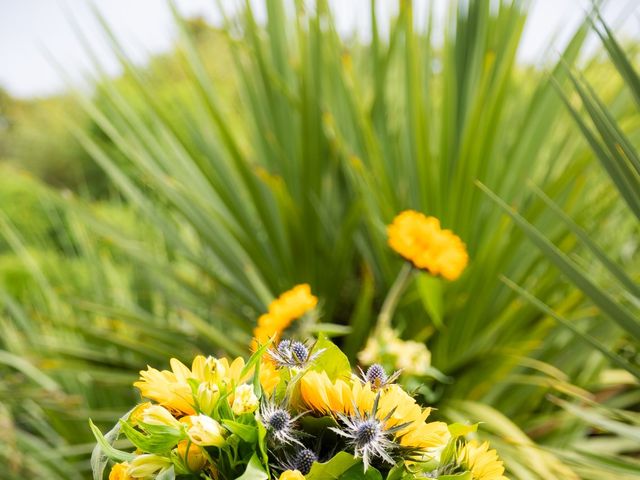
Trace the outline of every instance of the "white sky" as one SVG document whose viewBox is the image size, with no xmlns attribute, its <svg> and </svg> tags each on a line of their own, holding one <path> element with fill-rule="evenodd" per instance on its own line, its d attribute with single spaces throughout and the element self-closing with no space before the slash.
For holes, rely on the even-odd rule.
<svg viewBox="0 0 640 480">
<path fill-rule="evenodd" d="M 159 52 L 170 48 L 175 31 L 166 0 L 45 0 L 0 0 L 0 85 L 13 95 L 23 97 L 43 96 L 64 90 L 65 82 L 47 58 L 47 50 L 74 80 L 80 82 L 89 72 L 89 64 L 77 39 L 68 22 L 69 11 L 77 19 L 99 57 L 106 60 L 107 70 L 113 74 L 118 73 L 118 67 L 100 33 L 90 6 L 95 4 L 135 59 L 143 61 L 150 52 Z M 522 61 L 539 63 L 561 49 L 579 22 L 590 4 L 590 0 L 531 0 L 532 5 L 519 56 Z M 640 0 L 608 0 L 605 9 L 605 16 L 621 37 L 640 38 Z M 354 30 L 360 35 L 366 37 L 370 27 L 368 15 L 362 15 L 368 10 L 369 0 L 331 0 L 340 32 L 347 33 Z M 201 14 L 214 23 L 218 22 L 214 0 L 175 0 L 182 13 L 189 15 Z M 424 10 L 433 2 L 436 12 L 443 12 L 449 0 L 414 0 L 419 10 Z M 395 11 L 396 0 L 379 0 L 380 17 L 389 16 Z M 222 0 L 223 4 L 230 7 L 238 2 L 233 0 Z M 253 0 L 257 6 L 267 0 Z M 592 38 L 591 48 L 596 48 L 597 42 Z"/>
</svg>

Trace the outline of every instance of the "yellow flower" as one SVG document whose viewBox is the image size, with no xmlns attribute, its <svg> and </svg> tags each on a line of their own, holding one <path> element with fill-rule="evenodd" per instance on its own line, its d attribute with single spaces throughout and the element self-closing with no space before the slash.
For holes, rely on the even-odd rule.
<svg viewBox="0 0 640 480">
<path fill-rule="evenodd" d="M 264 392 L 269 397 L 280 382 L 280 372 L 275 366 L 273 362 L 269 361 L 262 361 L 260 365 L 260 371 L 259 373 L 261 386 Z"/>
<path fill-rule="evenodd" d="M 240 415 L 254 412 L 258 407 L 259 401 L 254 392 L 252 385 L 245 384 L 236 388 L 234 394 L 234 399 L 232 405 L 233 414 Z"/>
<path fill-rule="evenodd" d="M 123 463 L 119 463 L 114 465 L 111 470 L 109 476 L 109 480 L 132 480 L 132 477 L 128 475 L 127 470 L 128 472 L 129 464 L 125 462 Z"/>
<path fill-rule="evenodd" d="M 300 471 L 296 470 L 286 470 L 280 475 L 279 480 L 304 480 L 304 476 Z"/>
<path fill-rule="evenodd" d="M 205 415 L 188 416 L 180 420 L 188 425 L 187 433 L 191 441 L 195 444 L 201 446 L 215 446 L 219 447 L 225 444 L 224 429 L 217 421 L 210 417 Z"/>
<path fill-rule="evenodd" d="M 149 402 L 143 402 L 134 408 L 129 415 L 128 420 L 134 426 L 138 424 L 142 419 L 142 415 L 146 409 L 153 405 Z"/>
<path fill-rule="evenodd" d="M 407 210 L 398 214 L 387 228 L 389 246 L 417 268 L 428 270 L 433 275 L 439 275 L 449 280 L 456 280 L 465 268 L 468 262 L 468 257 L 465 245 L 458 236 L 449 230 L 441 228 L 439 220 L 434 217 L 428 217 L 421 213 L 411 210 Z"/>
<path fill-rule="evenodd" d="M 141 419 L 142 422 L 150 425 L 167 426 L 175 428 L 179 430 L 182 428 L 182 424 L 165 408 L 159 405 L 150 405 L 142 412 Z"/>
<path fill-rule="evenodd" d="M 397 432 L 397 437 L 401 445 L 423 450 L 427 450 L 443 446 L 448 442 L 450 435 L 446 424 L 442 422 L 426 422 L 430 409 L 424 409 L 398 385 L 393 385 L 381 390 L 376 415 L 377 419 L 384 419 L 393 411 L 385 426 L 389 428 L 401 423 L 408 423 L 406 427 Z M 318 372 L 312 371 L 305 374 L 300 381 L 300 391 L 302 399 L 306 406 L 312 410 L 323 414 L 342 413 L 349 415 L 353 414 L 354 406 L 363 414 L 372 411 L 377 392 L 372 389 L 370 384 L 363 385 L 360 381 L 348 381 L 339 379 L 332 383 L 325 372 Z"/>
<path fill-rule="evenodd" d="M 217 384 L 209 382 L 203 382 L 198 387 L 196 395 L 197 404 L 201 412 L 208 415 L 212 413 L 220 397 L 220 390 Z"/>
<path fill-rule="evenodd" d="M 177 446 L 177 453 L 185 462 L 185 463 L 192 472 L 199 472 L 205 465 L 207 460 L 201 447 L 191 443 L 187 440 L 182 440 Z"/>
<path fill-rule="evenodd" d="M 144 454 L 136 457 L 132 460 L 127 470 L 127 475 L 134 478 L 145 478 L 165 469 L 169 468 L 172 464 L 171 460 L 168 458 L 153 454 Z"/>
<path fill-rule="evenodd" d="M 286 329 L 292 322 L 302 316 L 317 305 L 318 298 L 311 293 L 311 287 L 307 284 L 301 284 L 281 294 L 278 298 L 271 302 L 268 308 L 268 312 L 259 317 L 257 326 L 254 331 L 254 348 L 259 344 L 264 343 L 274 336 L 278 337 L 280 333 Z"/>
<path fill-rule="evenodd" d="M 466 468 L 471 471 L 473 480 L 509 480 L 504 475 L 504 467 L 503 463 L 499 458 L 496 451 L 489 448 L 489 443 L 485 442 L 481 444 L 476 441 L 470 441 L 462 447 L 458 454 L 458 462 Z"/>
<path fill-rule="evenodd" d="M 200 356 L 194 358 L 191 370 L 175 358 L 170 360 L 171 370 L 159 371 L 150 367 L 145 371 L 140 371 L 140 380 L 133 385 L 140 390 L 142 396 L 156 401 L 165 407 L 189 415 L 195 414 L 195 405 L 191 387 L 188 382 L 191 378 L 201 383 L 206 382 L 222 385 L 231 385 L 239 383 L 242 370 L 245 364 L 243 358 L 237 358 L 230 364 L 226 358 L 218 359 L 211 357 Z"/>
</svg>

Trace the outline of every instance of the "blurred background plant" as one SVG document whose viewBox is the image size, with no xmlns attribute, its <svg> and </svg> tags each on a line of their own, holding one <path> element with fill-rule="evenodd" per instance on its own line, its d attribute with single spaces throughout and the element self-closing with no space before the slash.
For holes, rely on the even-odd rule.
<svg viewBox="0 0 640 480">
<path fill-rule="evenodd" d="M 523 3 L 480 0 L 451 4 L 441 38 L 434 33 L 435 15 L 418 22 L 410 2 L 400 2 L 398 17 L 379 19 L 372 0 L 370 43 L 339 36 L 327 2 L 284 2 L 265 2 L 267 20 L 261 23 L 250 5 L 215 30 L 199 19 L 185 20 L 173 9 L 181 34 L 174 50 L 138 67 L 129 58 L 106 22 L 101 23 L 125 72 L 116 80 L 100 74 L 91 93 L 76 91 L 57 99 L 23 103 L 2 95 L 1 157 L 6 159 L 1 176 L 0 331 L 2 454 L 0 466 L 9 478 L 87 478 L 92 439 L 85 419 L 112 424 L 133 401 L 132 380 L 147 363 L 162 368 L 172 356 L 188 361 L 195 352 L 245 354 L 255 322 L 273 297 L 297 283 L 309 283 L 321 300 L 320 324 L 304 324 L 303 336 L 321 331 L 334 335 L 353 359 L 364 347 L 385 296 L 403 263 L 386 245 L 385 227 L 400 210 L 411 208 L 436 216 L 466 242 L 472 262 L 459 281 L 449 283 L 420 274 L 412 280 L 393 317 L 394 340 L 381 336 L 380 345 L 410 340 L 422 363 L 403 377 L 450 419 L 487 422 L 480 435 L 490 439 L 505 460 L 511 476 L 518 479 L 637 478 L 640 473 L 638 412 L 638 197 L 638 88 L 636 44 L 624 50 L 596 16 L 586 18 L 556 62 L 542 71 L 515 62 L 527 11 Z M 609 56 L 596 54 L 578 63 L 587 32 L 597 31 Z M 19 160 L 31 176 L 8 168 Z M 77 36 L 93 53 L 78 25 Z M 390 368 L 400 365 L 382 352 Z M 94 54 L 96 71 L 104 71 Z"/>
</svg>

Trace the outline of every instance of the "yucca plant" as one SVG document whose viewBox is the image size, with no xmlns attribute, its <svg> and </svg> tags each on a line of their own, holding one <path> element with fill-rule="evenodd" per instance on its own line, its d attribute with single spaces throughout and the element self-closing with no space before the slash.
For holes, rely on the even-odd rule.
<svg viewBox="0 0 640 480">
<path fill-rule="evenodd" d="M 476 185 L 478 181 L 521 210 L 557 243 L 580 252 L 570 229 L 547 210 L 546 196 L 578 220 L 600 221 L 618 208 L 617 199 L 591 166 L 588 147 L 575 131 L 556 93 L 555 81 L 565 89 L 571 79 L 565 65 L 573 65 L 589 27 L 581 26 L 551 71 L 553 80 L 514 61 L 527 15 L 521 3 L 478 0 L 452 5 L 446 19 L 442 45 L 433 36 L 433 15 L 424 24 L 415 18 L 411 2 L 399 2 L 398 15 L 383 28 L 373 0 L 371 6 L 372 40 L 365 44 L 339 37 L 326 1 L 315 2 L 265 1 L 267 19 L 261 22 L 249 4 L 236 16 L 228 17 L 217 43 L 232 54 L 236 91 L 228 95 L 201 55 L 215 55 L 198 47 L 187 24 L 173 9 L 182 33 L 177 50 L 186 82 L 169 102 L 154 94 L 154 76 L 129 60 L 106 24 L 105 29 L 127 75 L 127 84 L 101 79 L 93 96 L 81 94 L 77 97 L 101 134 L 97 137 L 77 126 L 75 136 L 105 171 L 135 214 L 142 233 L 129 232 L 76 201 L 68 202 L 70 242 L 88 270 L 88 285 L 60 294 L 9 227 L 5 230 L 38 282 L 34 299 L 23 300 L 27 314 L 20 317 L 6 302 L 8 332 L 20 339 L 19 318 L 27 318 L 34 335 L 9 351 L 37 363 L 56 360 L 52 375 L 61 379 L 63 390 L 86 400 L 76 419 L 88 416 L 111 423 L 130 401 L 130 392 L 97 381 L 105 371 L 121 388 L 145 362 L 161 366 L 171 356 L 187 359 L 193 350 L 243 352 L 257 317 L 275 295 L 296 283 L 308 282 L 323 301 L 321 323 L 311 328 L 335 334 L 352 332 L 342 343 L 353 357 L 362 346 L 387 292 L 403 265 L 386 245 L 385 225 L 402 209 L 412 208 L 434 215 L 466 241 L 472 261 L 465 275 L 453 284 L 415 276 L 398 306 L 393 324 L 404 337 L 427 343 L 433 352 L 432 362 L 450 382 L 433 384 L 433 399 L 441 414 L 455 420 L 488 420 L 495 430 L 489 432 L 515 478 L 576 478 L 578 470 L 567 465 L 587 435 L 583 425 L 557 405 L 572 397 L 592 398 L 585 390 L 606 366 L 589 345 L 567 333 L 498 278 L 504 274 L 563 315 L 585 312 L 584 295 L 566 283 Z M 621 338 L 614 325 L 607 323 L 596 326 L 605 350 Z M 65 428 L 68 442 L 81 423 L 63 423 L 52 413 L 47 419 L 53 430 Z M 528 180 L 533 180 L 546 197 L 524 188 Z M 43 339 L 51 340 L 54 348 L 40 349 Z M 560 399 L 553 403 L 545 399 L 550 390 Z M 86 384 L 75 376 L 80 369 L 89 380 Z M 606 101 L 619 99 L 617 87 Z"/>
<path fill-rule="evenodd" d="M 592 379 L 592 389 L 600 389 L 601 404 L 584 398 L 579 402 L 555 401 L 569 413 L 578 417 L 601 433 L 585 440 L 577 450 L 565 456 L 585 478 L 600 478 L 608 472 L 615 472 L 618 478 L 631 478 L 640 474 L 640 464 L 636 458 L 638 453 L 637 442 L 640 437 L 640 424 L 636 411 L 640 398 L 637 387 L 640 374 L 638 347 L 640 340 L 640 300 L 638 250 L 637 240 L 640 216 L 640 155 L 634 133 L 640 119 L 640 78 L 633 66 L 633 55 L 625 52 L 597 11 L 591 17 L 592 28 L 600 38 L 612 62 L 625 84 L 627 96 L 623 108 L 631 110 L 632 114 L 626 122 L 619 122 L 609 106 L 582 75 L 566 67 L 578 98 L 572 98 L 558 85 L 560 96 L 618 193 L 620 199 L 618 208 L 612 213 L 625 219 L 617 222 L 622 231 L 614 232 L 621 242 L 602 245 L 597 236 L 565 212 L 559 205 L 532 186 L 537 195 L 546 202 L 548 207 L 584 247 L 584 254 L 573 258 L 541 230 L 484 188 L 567 279 L 582 291 L 599 311 L 586 317 L 556 311 L 509 279 L 504 281 L 532 304 L 570 331 L 576 338 L 591 346 L 615 369 Z M 601 331 L 603 321 L 609 324 L 618 324 L 619 332 L 614 343 L 603 342 Z M 597 269 L 604 273 L 595 278 L 590 274 Z M 590 224 L 591 228 L 602 228 L 602 224 Z M 579 110 L 581 104 L 584 114 Z"/>
</svg>

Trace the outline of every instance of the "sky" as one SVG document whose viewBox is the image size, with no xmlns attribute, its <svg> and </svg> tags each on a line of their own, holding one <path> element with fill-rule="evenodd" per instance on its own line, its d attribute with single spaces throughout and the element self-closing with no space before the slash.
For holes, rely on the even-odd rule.
<svg viewBox="0 0 640 480">
<path fill-rule="evenodd" d="M 101 33 L 92 8 L 94 4 L 110 25 L 129 53 L 136 61 L 143 62 L 150 54 L 169 50 L 175 37 L 175 29 L 166 0 L 0 0 L 0 86 L 14 96 L 26 98 L 50 95 L 64 90 L 67 82 L 54 63 L 76 84 L 87 84 L 92 73 L 88 59 L 68 19 L 73 16 L 110 74 L 115 75 L 119 73 L 118 65 Z M 531 0 L 531 7 L 518 57 L 523 62 L 541 64 L 559 52 L 583 17 L 591 0 Z M 330 0 L 340 32 L 346 35 L 354 33 L 366 40 L 370 27 L 368 15 L 361 15 L 368 8 L 369 0 Z M 640 0 L 610 0 L 605 4 L 604 15 L 620 36 L 640 39 Z M 180 11 L 186 16 L 201 15 L 216 25 L 220 20 L 215 0 L 175 0 Z M 413 0 L 418 9 L 417 18 L 432 3 L 437 16 L 443 13 L 449 0 Z M 379 19 L 393 15 L 398 0 L 379 0 Z M 224 7 L 232 10 L 238 2 L 233 0 L 220 0 Z M 263 12 L 264 0 L 251 0 Z M 590 50 L 598 48 L 595 38 L 590 41 Z"/>
</svg>

